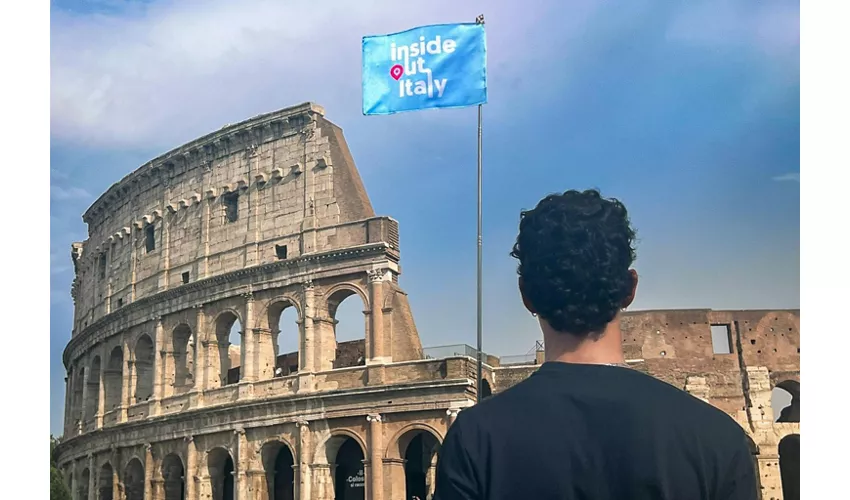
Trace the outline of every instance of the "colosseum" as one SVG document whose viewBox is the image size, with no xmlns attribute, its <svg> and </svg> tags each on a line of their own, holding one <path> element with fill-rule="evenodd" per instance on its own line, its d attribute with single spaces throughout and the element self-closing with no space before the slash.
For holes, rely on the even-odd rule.
<svg viewBox="0 0 850 500">
<path fill-rule="evenodd" d="M 73 244 L 75 321 L 63 358 L 67 371 L 64 434 L 58 448 L 59 462 L 74 499 L 126 500 L 337 499 L 405 500 L 432 497 L 439 445 L 458 413 L 482 398 L 501 391 L 530 375 L 542 360 L 542 352 L 501 358 L 485 354 L 484 381 L 477 387 L 476 350 L 464 345 L 423 349 L 405 291 L 400 286 L 399 226 L 392 218 L 375 215 L 340 128 L 326 119 L 322 107 L 309 103 L 269 113 L 221 129 L 156 158 L 110 187 L 84 214 L 89 239 Z M 627 313 L 623 318 L 624 346 L 630 366 L 666 381 L 727 412 L 748 432 L 763 499 L 799 499 L 799 311 L 668 310 Z M 336 342 L 337 307 L 348 296 L 363 303 L 363 334 L 357 341 Z M 279 352 L 279 337 L 292 337 L 296 352 Z M 782 411 L 771 405 L 776 391 L 788 391 Z M 296 318 L 291 326 L 280 321 L 285 311 Z"/>
</svg>

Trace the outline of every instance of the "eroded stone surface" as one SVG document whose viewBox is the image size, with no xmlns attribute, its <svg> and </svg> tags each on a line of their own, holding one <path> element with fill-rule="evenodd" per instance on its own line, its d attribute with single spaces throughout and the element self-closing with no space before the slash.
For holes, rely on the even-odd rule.
<svg viewBox="0 0 850 500">
<path fill-rule="evenodd" d="M 375 216 L 340 129 L 325 119 L 321 107 L 305 104 L 260 116 L 222 129 L 159 157 L 113 185 L 83 216 L 90 230 L 87 241 L 73 244 L 75 314 L 72 338 L 64 353 L 67 376 L 64 437 L 59 449 L 60 462 L 76 498 L 178 499 L 222 499 L 231 482 L 235 499 L 272 498 L 286 484 L 297 499 L 334 499 L 335 474 L 345 475 L 341 483 L 374 499 L 410 498 L 405 485 L 405 464 L 416 464 L 422 500 L 433 490 L 435 451 L 459 410 L 475 403 L 476 365 L 467 352 L 428 359 L 422 348 L 405 292 L 399 286 L 399 235 L 396 220 Z M 631 365 L 687 391 L 731 414 L 751 436 L 764 499 L 782 498 L 778 452 L 780 439 L 799 434 L 799 311 L 690 311 L 631 312 L 623 317 L 624 346 Z M 543 359 L 539 355 L 518 366 L 488 355 L 484 378 L 496 394 L 531 374 Z M 349 295 L 364 304 L 363 340 L 337 343 L 334 332 L 336 306 Z M 289 307 L 297 310 L 299 351 L 277 353 L 278 318 Z M 797 396 L 778 424 L 770 406 L 772 389 L 779 384 Z M 711 325 L 728 326 L 731 354 L 713 354 Z M 229 345 L 228 336 L 237 321 L 242 345 Z"/>
</svg>

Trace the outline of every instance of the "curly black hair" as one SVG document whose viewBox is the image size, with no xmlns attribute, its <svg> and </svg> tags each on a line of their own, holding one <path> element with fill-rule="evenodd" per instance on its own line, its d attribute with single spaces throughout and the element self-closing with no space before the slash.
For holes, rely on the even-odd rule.
<svg viewBox="0 0 850 500">
<path fill-rule="evenodd" d="M 547 321 L 556 331 L 582 337 L 597 337 L 615 317 L 633 291 L 635 283 L 630 270 L 636 256 L 634 245 L 635 232 L 631 225 L 626 208 L 618 199 L 604 199 L 598 190 L 571 190 L 561 194 L 552 194 L 542 199 L 534 209 L 522 212 L 518 236 L 510 256 L 519 260 L 518 273 L 521 278 L 523 295 L 536 314 Z"/>
</svg>

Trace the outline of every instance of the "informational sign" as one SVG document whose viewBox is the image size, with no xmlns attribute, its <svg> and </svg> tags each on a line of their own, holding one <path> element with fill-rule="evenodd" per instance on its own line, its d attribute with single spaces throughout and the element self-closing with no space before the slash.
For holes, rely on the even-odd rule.
<svg viewBox="0 0 850 500">
<path fill-rule="evenodd" d="M 362 78 L 364 115 L 383 115 L 434 108 L 457 108 L 487 103 L 486 62 L 486 38 L 483 24 L 466 23 L 425 26 L 394 34 L 364 37 L 362 43 L 363 63 Z"/>
</svg>

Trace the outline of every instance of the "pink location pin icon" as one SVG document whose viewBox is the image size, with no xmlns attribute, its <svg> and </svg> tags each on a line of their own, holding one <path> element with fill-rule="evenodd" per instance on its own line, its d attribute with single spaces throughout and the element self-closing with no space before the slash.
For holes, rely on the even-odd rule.
<svg viewBox="0 0 850 500">
<path fill-rule="evenodd" d="M 404 73 L 404 69 L 402 65 L 398 64 L 396 64 L 390 68 L 390 73 L 391 77 L 398 81 Z"/>
</svg>

